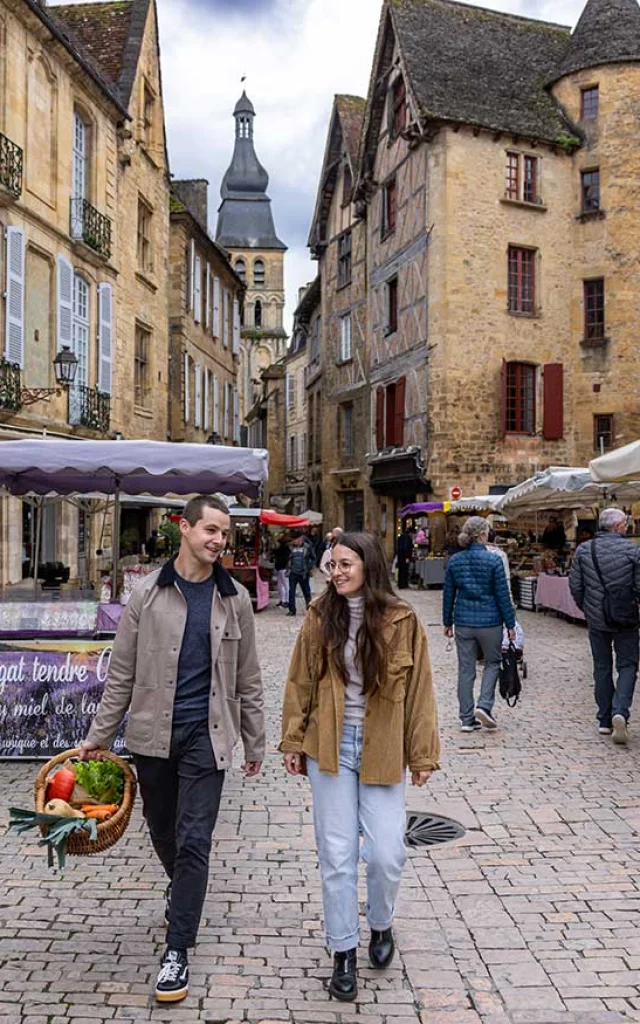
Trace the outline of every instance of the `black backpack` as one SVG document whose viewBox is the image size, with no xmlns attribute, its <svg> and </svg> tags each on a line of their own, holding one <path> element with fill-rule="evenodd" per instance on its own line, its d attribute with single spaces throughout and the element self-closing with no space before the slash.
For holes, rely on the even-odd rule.
<svg viewBox="0 0 640 1024">
<path fill-rule="evenodd" d="M 499 689 L 501 697 L 504 699 L 509 707 L 515 707 L 522 689 L 522 686 L 518 669 L 516 647 L 510 642 L 509 646 L 503 650 L 499 678 Z"/>
</svg>

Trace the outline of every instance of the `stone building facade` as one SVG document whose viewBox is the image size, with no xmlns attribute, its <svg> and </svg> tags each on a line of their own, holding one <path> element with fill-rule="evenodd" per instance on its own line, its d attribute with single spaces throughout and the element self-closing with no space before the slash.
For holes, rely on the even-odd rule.
<svg viewBox="0 0 640 1024">
<path fill-rule="evenodd" d="M 366 499 L 370 499 L 365 457 L 368 451 L 369 393 L 367 376 L 368 328 L 366 245 L 366 222 L 355 213 L 354 188 L 358 172 L 358 151 L 365 101 L 356 96 L 338 95 L 334 100 L 316 203 L 308 244 L 317 261 L 321 288 L 322 341 L 320 346 L 322 374 L 322 396 L 316 399 L 315 422 L 321 424 L 322 466 L 323 513 L 328 527 L 341 523 L 348 529 L 361 529 L 371 524 L 365 513 Z"/>
<path fill-rule="evenodd" d="M 291 344 L 283 363 L 285 371 L 285 485 L 282 502 L 287 511 L 295 514 L 313 507 L 312 502 L 307 502 L 307 487 L 309 460 L 309 434 L 308 389 L 309 361 L 314 340 L 312 332 L 321 321 L 317 314 L 320 296 L 319 278 L 300 289 L 298 305 L 294 313 Z"/>
<path fill-rule="evenodd" d="M 237 378 L 240 350 L 240 323 L 244 288 L 225 252 L 207 233 L 207 181 L 195 181 L 176 181 L 172 182 L 170 268 L 170 439 L 176 441 L 225 444 L 240 444 L 240 417 Z"/>
<path fill-rule="evenodd" d="M 217 243 L 228 251 L 234 269 L 246 287 L 241 333 L 241 348 L 238 385 L 241 423 L 246 423 L 249 412 L 261 395 L 261 371 L 285 356 L 287 349 L 287 335 L 283 325 L 285 299 L 284 280 L 284 258 L 286 247 L 276 234 L 270 200 L 267 194 L 269 175 L 257 158 L 254 146 L 254 130 L 255 108 L 244 91 L 234 110 L 235 140 L 233 156 L 222 182 L 216 236 Z"/>
<path fill-rule="evenodd" d="M 0 224 L 7 243 L 0 246 L 0 273 L 6 293 L 0 327 L 0 440 L 47 434 L 66 437 L 167 437 L 167 308 L 168 185 L 155 4 L 150 0 L 50 8 L 31 0 L 0 5 Z M 85 574 L 93 548 L 87 519 L 69 504 L 48 506 L 43 515 L 42 560 L 61 560 L 70 566 L 72 577 Z M 0 583 L 16 582 L 29 567 L 35 528 L 33 513 L 25 502 L 0 499 Z M 53 359 L 65 347 L 74 351 L 78 362 L 75 381 L 69 391 L 32 403 L 26 389 L 55 387 Z M 144 396 L 134 401 L 139 327 L 148 339 Z M 140 212 L 144 205 L 147 215 L 142 246 Z"/>
<path fill-rule="evenodd" d="M 440 0 L 390 0 L 383 7 L 359 149 L 355 215 L 366 224 L 367 341 L 362 351 L 368 405 L 367 458 L 357 461 L 364 489 L 365 525 L 377 531 L 392 552 L 399 508 L 408 500 L 449 497 L 452 486 L 467 494 L 501 490 L 548 464 L 585 465 L 595 452 L 636 438 L 640 426 L 634 329 L 640 310 L 634 280 L 638 277 L 637 108 L 640 101 L 640 9 L 634 0 L 589 0 L 573 34 L 565 27 Z M 323 331 L 330 331 L 332 311 L 323 304 Z"/>
</svg>

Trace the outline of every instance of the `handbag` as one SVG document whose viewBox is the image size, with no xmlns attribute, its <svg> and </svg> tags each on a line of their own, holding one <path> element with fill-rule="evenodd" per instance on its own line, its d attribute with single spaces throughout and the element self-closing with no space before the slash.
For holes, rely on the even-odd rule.
<svg viewBox="0 0 640 1024">
<path fill-rule="evenodd" d="M 603 616 L 607 627 L 612 630 L 637 628 L 640 622 L 638 614 L 638 605 L 633 593 L 633 589 L 631 584 L 608 586 L 605 582 L 600 566 L 596 549 L 596 540 L 591 542 L 592 559 L 601 585 L 603 589 Z"/>
<path fill-rule="evenodd" d="M 504 699 L 509 707 L 515 707 L 522 689 L 522 686 L 518 669 L 517 655 L 515 646 L 511 641 L 507 648 L 503 649 L 502 658 L 499 676 L 499 689 L 501 697 Z"/>
</svg>

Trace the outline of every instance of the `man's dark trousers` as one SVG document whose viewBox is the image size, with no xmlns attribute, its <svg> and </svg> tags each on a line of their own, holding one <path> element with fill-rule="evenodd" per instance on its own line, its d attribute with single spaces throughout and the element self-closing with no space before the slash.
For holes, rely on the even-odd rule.
<svg viewBox="0 0 640 1024">
<path fill-rule="evenodd" d="M 170 948 L 185 949 L 194 947 L 208 883 L 209 859 L 213 832 L 217 818 L 225 772 L 217 769 L 207 722 L 181 726 L 173 729 L 169 759 L 134 755 L 143 803 L 143 811 L 155 850 L 171 882 L 171 905 L 167 944 Z"/>
<path fill-rule="evenodd" d="M 296 593 L 298 584 L 300 585 L 307 607 L 311 600 L 311 595 L 309 579 L 308 575 L 299 573 L 289 572 L 289 612 L 295 614 L 296 612 Z"/>
<path fill-rule="evenodd" d="M 613 715 L 620 714 L 628 721 L 633 696 L 639 661 L 639 633 L 637 629 L 618 631 L 610 631 L 590 629 L 589 634 L 594 666 L 595 698 L 598 708 L 598 718 L 601 726 L 610 728 Z M 618 679 L 615 688 L 613 680 L 613 650 L 615 650 Z"/>
</svg>

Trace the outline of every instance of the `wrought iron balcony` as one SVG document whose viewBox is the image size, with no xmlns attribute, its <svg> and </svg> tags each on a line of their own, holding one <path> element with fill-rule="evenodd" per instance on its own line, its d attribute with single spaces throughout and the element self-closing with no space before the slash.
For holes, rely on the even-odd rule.
<svg viewBox="0 0 640 1024">
<path fill-rule="evenodd" d="M 87 387 L 83 385 L 72 385 L 69 390 L 69 405 L 68 420 L 71 425 L 82 426 L 105 434 L 109 432 L 110 426 L 110 396 L 100 392 L 96 389 Z"/>
<path fill-rule="evenodd" d="M 72 197 L 70 201 L 70 231 L 72 238 L 83 242 L 105 259 L 109 259 L 111 254 L 111 222 L 109 218 L 102 214 L 85 199 Z"/>
<path fill-rule="evenodd" d="M 22 149 L 0 132 L 0 188 L 15 198 L 19 198 L 22 191 L 23 153 Z"/>
<path fill-rule="evenodd" d="M 0 359 L 0 410 L 4 410 L 19 411 L 22 405 L 21 392 L 21 371 L 19 365 Z"/>
</svg>

